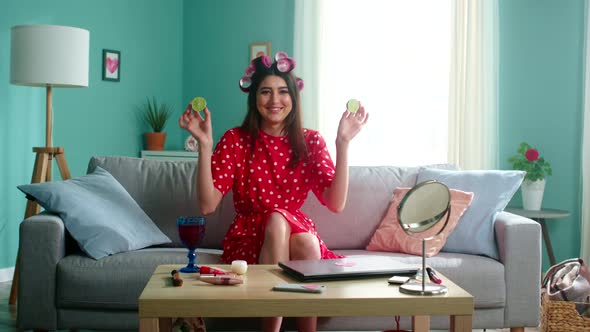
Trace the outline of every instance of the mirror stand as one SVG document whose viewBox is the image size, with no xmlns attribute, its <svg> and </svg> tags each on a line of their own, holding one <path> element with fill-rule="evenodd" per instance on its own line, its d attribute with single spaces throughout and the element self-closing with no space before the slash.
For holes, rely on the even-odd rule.
<svg viewBox="0 0 590 332">
<path fill-rule="evenodd" d="M 400 292 L 411 295 L 439 295 L 447 293 L 448 289 L 446 286 L 438 284 L 430 283 L 426 283 L 426 258 L 425 254 L 426 248 L 426 239 L 422 239 L 422 266 L 421 271 L 422 277 L 421 283 L 416 282 L 414 278 L 404 284 L 400 285 Z"/>
<path fill-rule="evenodd" d="M 422 281 L 418 282 L 415 277 L 400 286 L 400 292 L 412 295 L 435 295 L 444 294 L 448 291 L 447 287 L 440 284 L 426 282 L 426 241 L 432 239 L 443 231 L 448 224 L 451 209 L 450 204 L 450 190 L 444 183 L 433 180 L 430 180 L 419 183 L 409 190 L 399 203 L 398 210 L 398 221 L 406 234 L 415 238 L 420 238 L 422 241 Z M 440 222 L 444 222 L 433 235 L 431 231 L 429 235 L 425 233 Z"/>
</svg>

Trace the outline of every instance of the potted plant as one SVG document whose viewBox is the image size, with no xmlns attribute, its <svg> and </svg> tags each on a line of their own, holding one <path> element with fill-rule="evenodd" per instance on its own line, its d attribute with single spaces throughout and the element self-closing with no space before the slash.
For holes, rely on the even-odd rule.
<svg viewBox="0 0 590 332">
<path fill-rule="evenodd" d="M 513 169 L 526 171 L 526 175 L 521 187 L 523 202 L 523 208 L 527 210 L 540 210 L 545 186 L 545 177 L 552 175 L 552 169 L 549 163 L 542 157 L 541 158 L 538 150 L 532 147 L 527 142 L 522 142 L 517 150 L 517 154 L 510 157 L 508 161 L 511 163 Z"/>
<path fill-rule="evenodd" d="M 146 147 L 147 150 L 163 150 L 167 133 L 162 132 L 171 114 L 171 109 L 167 104 L 163 103 L 159 104 L 156 99 L 156 97 L 152 97 L 152 99 L 146 98 L 147 100 L 145 104 L 140 107 L 141 116 L 146 122 L 152 130 L 152 132 L 148 132 L 144 134 Z"/>
</svg>

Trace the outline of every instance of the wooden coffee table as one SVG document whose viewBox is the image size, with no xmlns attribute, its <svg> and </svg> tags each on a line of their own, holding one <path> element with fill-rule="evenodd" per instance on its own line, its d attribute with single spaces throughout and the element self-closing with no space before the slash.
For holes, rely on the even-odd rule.
<svg viewBox="0 0 590 332">
<path fill-rule="evenodd" d="M 351 316 L 413 316 L 414 331 L 429 331 L 430 315 L 450 315 L 450 331 L 461 332 L 471 332 L 474 303 L 471 295 L 441 275 L 443 282 L 449 289 L 448 294 L 433 296 L 417 296 L 400 293 L 398 286 L 388 285 L 386 277 L 351 280 L 314 282 L 327 286 L 327 290 L 321 294 L 282 292 L 271 291 L 271 287 L 279 283 L 296 283 L 297 281 L 287 275 L 276 265 L 249 265 L 244 284 L 231 286 L 212 285 L 197 280 L 196 274 L 181 274 L 185 284 L 181 287 L 173 287 L 170 278 L 172 269 L 179 269 L 181 265 L 161 265 L 156 269 L 139 298 L 140 332 L 167 330 L 171 323 L 170 317 L 270 317 L 274 316 L 295 317 L 317 316 L 322 317 Z M 216 265 L 216 267 L 229 270 L 228 265 Z"/>
</svg>

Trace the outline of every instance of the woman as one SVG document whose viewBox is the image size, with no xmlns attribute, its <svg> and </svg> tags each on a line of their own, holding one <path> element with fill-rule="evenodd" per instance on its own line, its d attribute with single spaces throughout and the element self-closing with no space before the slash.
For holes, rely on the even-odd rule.
<svg viewBox="0 0 590 332">
<path fill-rule="evenodd" d="M 348 145 L 367 122 L 368 116 L 362 105 L 357 113 L 344 112 L 340 120 L 336 141 L 337 158 L 335 167 L 327 150 L 325 141 L 317 131 L 302 128 L 299 90 L 303 87 L 303 81 L 291 74 L 296 62 L 283 52 L 278 52 L 273 63 L 267 55 L 253 60 L 240 81 L 240 88 L 248 94 L 248 111 L 241 126 L 228 130 L 222 137 L 212 154 L 213 146 L 211 116 L 208 109 L 204 110 L 204 117 L 193 111 L 189 105 L 179 120 L 180 126 L 190 132 L 199 142 L 198 178 L 197 188 L 201 213 L 208 214 L 214 211 L 225 194 L 232 188 L 237 216 L 229 228 L 223 241 L 223 261 L 227 263 L 237 259 L 245 260 L 252 264 L 275 264 L 281 261 L 301 259 L 326 259 L 342 257 L 329 250 L 317 234 L 314 223 L 300 210 L 310 190 L 333 212 L 341 212 L 345 205 L 348 187 Z M 298 331 L 316 331 L 316 317 L 297 318 Z M 263 319 L 263 331 L 279 331 L 282 319 L 276 317 Z"/>
</svg>

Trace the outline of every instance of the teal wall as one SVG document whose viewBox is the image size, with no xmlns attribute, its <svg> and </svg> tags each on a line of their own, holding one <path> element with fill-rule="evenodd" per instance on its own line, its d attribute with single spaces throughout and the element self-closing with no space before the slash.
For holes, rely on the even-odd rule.
<svg viewBox="0 0 590 332">
<path fill-rule="evenodd" d="M 24 214 L 25 198 L 16 190 L 16 185 L 30 182 L 34 159 L 31 147 L 44 145 L 45 118 L 45 89 L 9 85 L 10 47 L 10 28 L 15 25 L 28 24 L 51 24 L 76 26 L 90 30 L 90 60 L 89 89 L 54 89 L 54 145 L 65 147 L 67 160 L 73 176 L 85 175 L 87 162 L 92 155 L 117 155 L 138 156 L 142 146 L 142 133 L 148 128 L 136 118 L 135 109 L 149 96 L 157 96 L 159 100 L 173 105 L 175 114 L 165 130 L 168 134 L 166 149 L 182 149 L 187 134 L 178 127 L 177 120 L 187 103 L 195 96 L 205 96 L 212 112 L 215 141 L 226 130 L 241 123 L 245 110 L 246 97 L 239 89 L 237 83 L 248 63 L 249 43 L 271 41 L 273 50 L 284 50 L 292 54 L 293 17 L 294 0 L 251 0 L 244 2 L 237 0 L 173 0 L 79 1 L 3 0 L 0 12 L 0 123 L 0 148 L 3 152 L 0 166 L 0 269 L 14 265 L 18 241 L 18 225 Z M 101 81 L 102 48 L 121 50 L 121 81 L 117 83 Z"/>
<path fill-rule="evenodd" d="M 64 147 L 72 176 L 85 175 L 88 160 L 93 155 L 119 155 L 138 156 L 142 146 L 142 134 L 147 128 L 136 118 L 136 107 L 144 102 L 146 97 L 154 95 L 175 107 L 175 118 L 167 128 L 170 137 L 166 148 L 181 148 L 183 143 L 181 131 L 176 124 L 182 106 L 182 0 L 113 0 L 91 1 L 63 0 L 46 1 L 36 0 L 3 0 L 0 11 L 0 148 L 2 152 L 0 167 L 0 268 L 14 266 L 18 242 L 18 226 L 23 217 L 26 200 L 16 188 L 17 184 L 30 183 L 34 160 L 32 146 L 45 146 L 45 89 L 10 85 L 9 80 L 10 56 L 10 28 L 15 25 L 30 24 L 51 24 L 81 27 L 90 31 L 90 50 L 89 87 L 77 89 L 54 89 L 53 97 L 54 113 L 54 145 Z M 119 83 L 101 80 L 102 52 L 105 48 L 121 51 L 121 79 Z M 59 178 L 58 172 L 54 171 L 54 178 Z"/>
<path fill-rule="evenodd" d="M 146 129 L 135 117 L 134 109 L 149 95 L 174 105 L 175 115 L 166 129 L 169 135 L 166 149 L 180 149 L 186 136 L 175 123 L 184 106 L 195 96 L 205 96 L 211 109 L 215 141 L 227 129 L 240 124 L 245 112 L 246 96 L 238 90 L 237 81 L 248 63 L 248 45 L 252 42 L 271 41 L 273 53 L 282 49 L 292 54 L 293 16 L 294 0 L 176 0 L 78 1 L 4 0 L 0 13 L 0 147 L 2 151 L 0 172 L 0 268 L 13 266 L 18 242 L 18 224 L 24 212 L 25 200 L 14 187 L 30 181 L 33 162 L 31 147 L 44 145 L 44 89 L 9 85 L 9 63 L 10 27 L 20 24 L 54 24 L 78 26 L 90 30 L 90 86 L 86 89 L 54 89 L 54 143 L 65 148 L 73 176 L 84 175 L 88 159 L 93 155 L 120 155 L 137 156 L 142 145 L 141 135 Z M 583 85 L 584 0 L 500 0 L 500 78 L 499 87 L 501 168 L 510 169 L 506 159 L 514 153 L 519 142 L 526 141 L 537 147 L 553 167 L 554 175 L 548 178 L 544 206 L 573 211 L 571 217 L 549 221 L 549 229 L 558 261 L 579 254 L 580 149 Z M 121 83 L 102 82 L 100 74 L 102 48 L 122 50 Z M 520 205 L 520 195 L 516 195 L 510 205 Z"/>
<path fill-rule="evenodd" d="M 500 40 L 499 119 L 501 168 L 510 169 L 507 158 L 515 153 L 519 143 L 525 141 L 537 148 L 553 168 L 553 175 L 547 178 L 543 206 L 571 211 L 571 216 L 567 218 L 547 220 L 548 227 L 557 261 L 578 256 L 580 248 L 580 160 L 581 127 L 583 115 L 585 0 L 561 0 L 502 0 L 499 7 L 500 27 Z M 521 197 L 519 193 L 512 201 L 510 205 L 521 206 Z M 545 270 L 550 265 L 543 247 L 543 265 Z"/>
<path fill-rule="evenodd" d="M 215 143 L 227 129 L 240 125 L 246 112 L 247 95 L 239 90 L 238 83 L 249 63 L 249 44 L 253 42 L 272 42 L 271 52 L 284 51 L 292 55 L 293 46 L 294 0 L 220 0 L 218 1 L 185 1 L 184 20 L 184 62 L 183 99 L 188 103 L 194 96 L 202 96 L 206 98 L 211 112 L 214 138 Z"/>
</svg>

